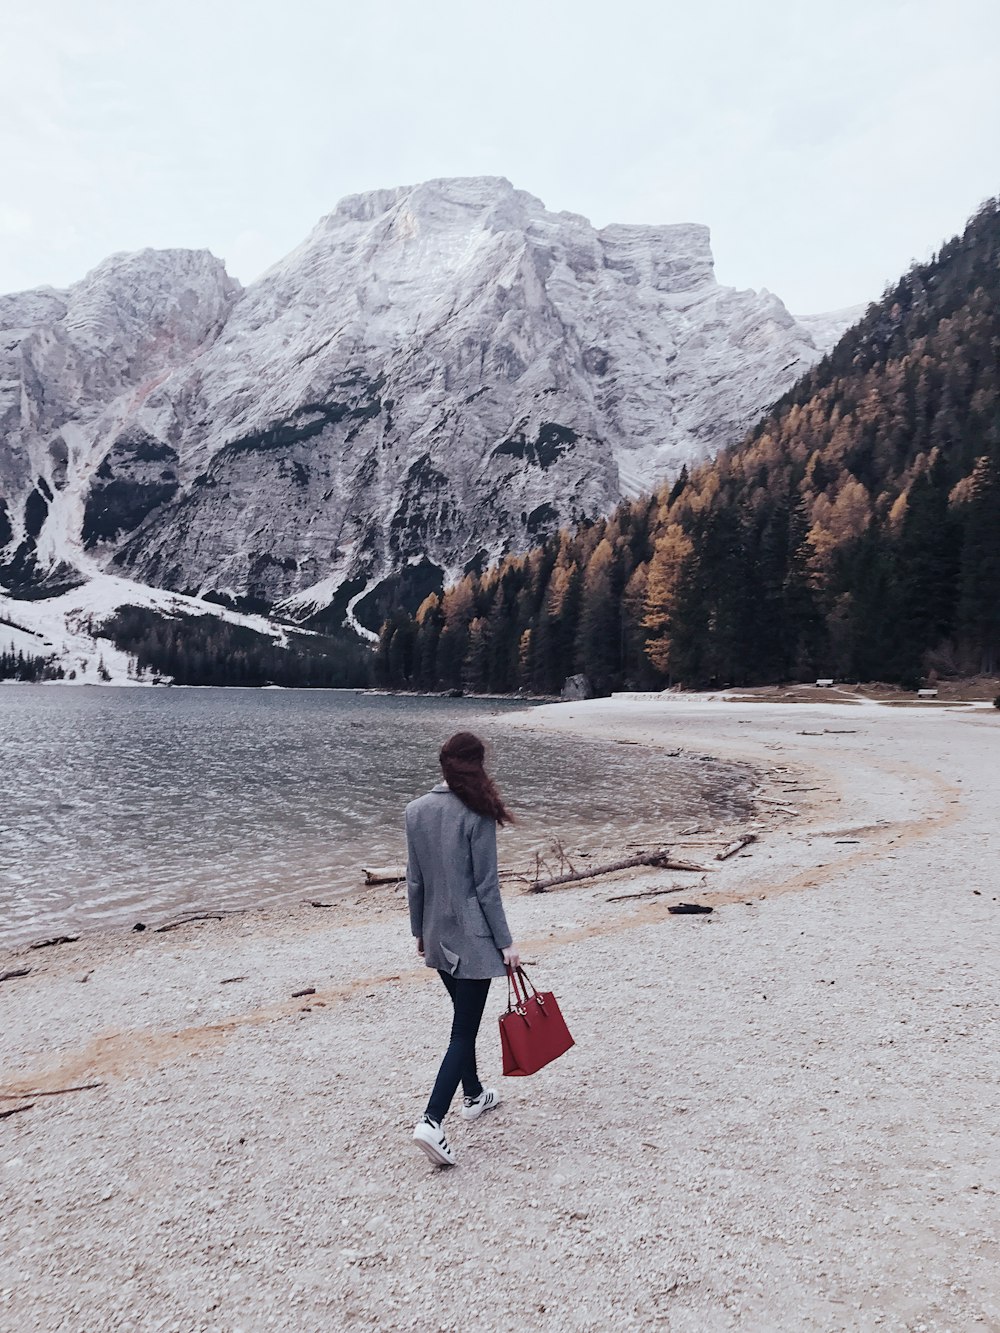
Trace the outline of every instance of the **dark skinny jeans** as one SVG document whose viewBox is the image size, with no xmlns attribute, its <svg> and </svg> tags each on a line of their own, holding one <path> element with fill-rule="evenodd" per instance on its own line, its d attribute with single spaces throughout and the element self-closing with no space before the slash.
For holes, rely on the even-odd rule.
<svg viewBox="0 0 1000 1333">
<path fill-rule="evenodd" d="M 426 1111 L 427 1117 L 439 1123 L 443 1122 L 461 1081 L 465 1097 L 477 1097 L 483 1090 L 477 1073 L 476 1058 L 476 1040 L 490 985 L 490 979 L 457 979 L 442 970 L 438 972 L 452 1000 L 454 1013 L 449 1045 L 441 1064 Z"/>
</svg>

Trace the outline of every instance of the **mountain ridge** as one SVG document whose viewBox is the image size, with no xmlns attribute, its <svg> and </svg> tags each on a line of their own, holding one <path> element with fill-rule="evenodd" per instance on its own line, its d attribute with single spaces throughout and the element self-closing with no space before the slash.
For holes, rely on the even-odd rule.
<svg viewBox="0 0 1000 1333">
<path fill-rule="evenodd" d="M 831 332 L 800 325 L 772 293 L 727 289 L 715 281 L 708 229 L 699 224 L 613 225 L 597 230 L 576 213 L 554 213 L 503 178 L 470 176 L 348 196 L 287 256 L 243 289 L 207 251 L 147 251 L 111 257 L 66 291 L 41 290 L 0 299 L 0 584 L 12 594 L 105 573 L 254 611 L 377 624 L 392 599 L 417 602 L 426 590 L 509 551 L 522 550 L 561 526 L 595 517 L 737 436 L 818 360 Z"/>
</svg>

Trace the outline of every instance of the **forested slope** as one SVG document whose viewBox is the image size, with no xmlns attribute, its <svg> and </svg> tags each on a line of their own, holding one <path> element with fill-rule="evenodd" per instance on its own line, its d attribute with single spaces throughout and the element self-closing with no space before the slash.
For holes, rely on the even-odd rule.
<svg viewBox="0 0 1000 1333">
<path fill-rule="evenodd" d="M 747 684 L 823 675 L 913 683 L 927 672 L 990 671 L 1000 667 L 1000 200 L 991 200 L 929 263 L 913 267 L 767 415 L 746 439 L 654 496 L 621 505 L 611 517 L 552 538 L 527 556 L 510 558 L 424 601 L 414 618 L 400 612 L 383 626 L 378 658 L 382 680 L 398 686 L 553 692 L 572 671 L 586 672 L 599 692 L 624 686 Z"/>
</svg>

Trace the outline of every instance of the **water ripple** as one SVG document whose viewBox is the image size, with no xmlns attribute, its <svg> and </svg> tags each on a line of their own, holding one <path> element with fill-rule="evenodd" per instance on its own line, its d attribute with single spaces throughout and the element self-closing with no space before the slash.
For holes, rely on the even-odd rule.
<svg viewBox="0 0 1000 1333">
<path fill-rule="evenodd" d="M 361 696 L 346 692 L 138 689 L 27 686 L 0 689 L 0 943 L 11 946 L 48 933 L 167 918 L 180 912 L 290 901 L 359 887 L 361 865 L 396 865 L 406 857 L 400 816 L 405 803 L 440 779 L 435 756 L 442 739 L 457 729 L 476 729 L 490 741 L 492 769 L 519 822 L 501 835 L 501 857 L 508 863 L 527 864 L 556 838 L 577 850 L 616 847 L 700 819 L 717 822 L 745 813 L 749 787 L 744 771 L 722 763 L 708 766 L 650 749 L 503 728 L 507 706 L 473 701 Z"/>
</svg>

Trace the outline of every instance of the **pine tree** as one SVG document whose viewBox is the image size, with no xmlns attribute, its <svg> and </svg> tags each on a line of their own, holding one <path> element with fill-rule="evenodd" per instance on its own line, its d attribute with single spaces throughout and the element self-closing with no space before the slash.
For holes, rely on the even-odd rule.
<svg viewBox="0 0 1000 1333">
<path fill-rule="evenodd" d="M 584 571 L 580 599 L 580 609 L 574 644 L 574 660 L 577 670 L 587 676 L 597 694 L 607 693 L 620 677 L 621 655 L 620 597 L 616 597 L 613 584 L 615 557 L 611 542 L 605 537 L 596 546 Z"/>
</svg>

